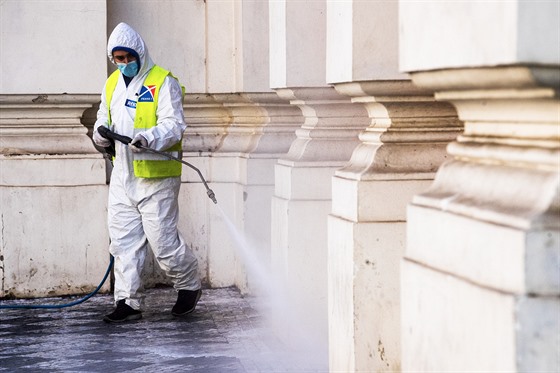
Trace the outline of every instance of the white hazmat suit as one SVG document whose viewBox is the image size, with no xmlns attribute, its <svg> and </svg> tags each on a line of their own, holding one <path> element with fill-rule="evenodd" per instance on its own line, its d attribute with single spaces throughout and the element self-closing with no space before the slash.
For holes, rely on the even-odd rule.
<svg viewBox="0 0 560 373">
<path fill-rule="evenodd" d="M 115 259 L 114 265 L 115 283 L 115 303 L 124 298 L 127 305 L 137 310 L 141 310 L 143 305 L 143 288 L 141 277 L 148 247 L 152 249 L 158 264 L 172 280 L 176 290 L 197 290 L 201 288 L 199 277 L 197 260 L 178 231 L 178 195 L 181 181 L 179 177 L 155 178 L 139 178 L 134 175 L 133 162 L 135 155 L 128 146 L 116 141 L 115 147 L 116 155 L 110 182 L 108 205 L 108 224 L 111 241 L 110 250 Z M 120 76 L 110 103 L 110 128 L 113 132 L 133 138 L 135 134 L 134 129 L 135 108 L 125 104 L 129 100 L 136 102 L 139 93 L 150 70 L 154 66 L 144 42 L 140 35 L 125 23 L 120 23 L 113 31 L 108 41 L 108 56 L 114 64 L 112 54 L 115 47 L 123 47 L 135 51 L 139 58 L 140 67 L 138 72 L 126 86 L 123 76 Z M 142 132 L 150 148 L 163 151 L 180 141 L 186 127 L 183 114 L 181 85 L 173 77 L 167 76 L 160 89 L 157 104 L 157 125 Z M 109 124 L 109 116 L 107 110 L 105 88 L 103 91 L 94 130 L 100 126 Z"/>
</svg>

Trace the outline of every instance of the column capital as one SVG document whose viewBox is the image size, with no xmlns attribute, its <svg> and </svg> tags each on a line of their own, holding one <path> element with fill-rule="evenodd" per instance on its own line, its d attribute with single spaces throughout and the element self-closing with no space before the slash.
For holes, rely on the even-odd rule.
<svg viewBox="0 0 560 373">
<path fill-rule="evenodd" d="M 296 132 L 297 138 L 292 144 L 287 155 L 279 159 L 280 163 L 297 166 L 341 167 L 348 161 L 354 149 L 359 143 L 358 135 L 369 123 L 367 112 L 362 106 L 353 104 L 349 97 L 342 95 L 329 85 L 324 87 L 303 87 L 285 88 L 276 90 L 280 97 L 290 100 L 291 104 L 300 108 L 304 117 L 304 123 Z"/>
<path fill-rule="evenodd" d="M 478 219 L 521 229 L 529 229 L 533 227 L 557 227 L 558 220 L 553 211 L 558 199 L 558 171 L 560 167 L 560 138 L 558 134 L 560 105 L 558 97 L 560 78 L 560 68 L 551 66 L 514 65 L 516 66 L 485 67 L 466 69 L 453 69 L 413 73 L 412 80 L 422 87 L 438 90 L 435 96 L 438 101 L 446 101 L 454 104 L 466 130 L 448 148 L 448 152 L 454 160 L 440 170 L 435 182 L 427 192 L 415 197 L 414 203 L 448 211 Z M 510 209 L 511 201 L 515 201 L 516 209 Z"/>
<path fill-rule="evenodd" d="M 359 180 L 407 179 L 432 179 L 437 169 L 446 159 L 445 149 L 448 143 L 453 140 L 460 134 L 462 127 L 452 106 L 446 103 L 437 102 L 434 98 L 433 91 L 416 87 L 410 80 L 394 80 L 390 81 L 370 81 L 336 84 L 336 90 L 350 96 L 353 103 L 361 105 L 368 111 L 369 125 L 359 136 L 361 143 L 354 151 L 348 165 L 335 173 L 340 177 Z"/>
</svg>

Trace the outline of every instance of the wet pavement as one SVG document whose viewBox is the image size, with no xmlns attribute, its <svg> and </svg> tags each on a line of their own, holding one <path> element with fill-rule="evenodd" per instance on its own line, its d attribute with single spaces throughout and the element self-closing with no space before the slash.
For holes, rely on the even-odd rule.
<svg viewBox="0 0 560 373">
<path fill-rule="evenodd" d="M 171 316 L 171 309 L 176 298 L 176 292 L 170 288 L 156 288 L 147 291 L 146 309 L 141 320 L 120 324 L 107 324 L 102 321 L 102 316 L 113 310 L 112 295 L 97 295 L 76 306 L 59 309 L 0 309 L 0 372 L 119 372 L 264 372 L 327 372 L 326 364 L 310 360 L 304 351 L 292 351 L 275 336 L 255 307 L 253 298 L 242 296 L 236 288 L 205 289 L 194 313 L 183 319 Z M 13 301 L 0 301 L 0 305 L 19 304 L 39 304 L 66 303 L 68 299 L 57 298 Z"/>
</svg>

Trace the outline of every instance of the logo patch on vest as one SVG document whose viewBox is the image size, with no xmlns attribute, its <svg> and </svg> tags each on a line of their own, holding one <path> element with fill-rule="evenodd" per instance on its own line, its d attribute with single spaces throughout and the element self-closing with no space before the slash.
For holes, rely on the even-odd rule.
<svg viewBox="0 0 560 373">
<path fill-rule="evenodd" d="M 128 107 L 135 109 L 136 109 L 136 106 L 137 102 L 135 101 L 133 101 L 129 99 L 127 99 L 125 103 L 125 106 Z"/>
<path fill-rule="evenodd" d="M 148 86 L 142 86 L 142 87 L 139 94 L 138 101 L 139 102 L 154 102 L 154 96 L 156 88 L 156 85 L 152 85 Z"/>
</svg>

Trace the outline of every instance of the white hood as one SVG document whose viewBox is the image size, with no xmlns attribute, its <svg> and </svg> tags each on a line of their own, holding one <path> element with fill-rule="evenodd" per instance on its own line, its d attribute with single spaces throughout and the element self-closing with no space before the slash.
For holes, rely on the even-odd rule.
<svg viewBox="0 0 560 373">
<path fill-rule="evenodd" d="M 140 61 L 140 69 L 137 76 L 141 76 L 146 72 L 152 68 L 154 64 L 149 55 L 148 50 L 142 37 L 131 27 L 125 23 L 119 23 L 110 35 L 107 46 L 107 51 L 109 59 L 115 64 L 112 54 L 114 48 L 119 47 L 124 47 L 133 50 L 138 54 Z"/>
</svg>

